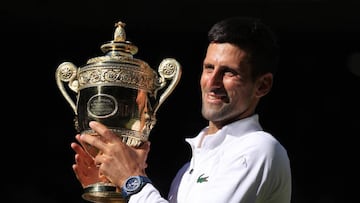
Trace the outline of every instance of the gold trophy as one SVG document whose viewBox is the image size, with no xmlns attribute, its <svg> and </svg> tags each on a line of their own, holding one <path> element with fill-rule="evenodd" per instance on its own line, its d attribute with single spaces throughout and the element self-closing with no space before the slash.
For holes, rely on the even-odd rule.
<svg viewBox="0 0 360 203">
<path fill-rule="evenodd" d="M 104 55 L 92 58 L 87 61 L 87 64 L 78 68 L 72 62 L 63 62 L 57 67 L 55 75 L 57 85 L 66 101 L 68 102 L 75 113 L 74 124 L 76 130 L 80 133 L 88 133 L 96 135 L 96 133 L 89 128 L 88 123 L 92 120 L 98 121 L 104 124 L 119 136 L 123 142 L 132 147 L 137 147 L 147 140 L 150 132 L 156 123 L 156 112 L 165 99 L 171 94 L 181 78 L 181 66 L 175 59 L 171 58 L 163 59 L 158 68 L 158 73 L 153 70 L 147 63 L 132 56 L 138 52 L 138 48 L 129 41 L 126 40 L 126 34 L 124 29 L 125 23 L 119 21 L 115 26 L 114 39 L 104 44 L 100 47 Z M 83 199 L 93 202 L 126 202 L 120 193 L 112 183 L 104 182 L 98 182 L 84 188 Z M 92 157 L 96 156 L 99 150 L 89 144 L 81 143 L 84 148 Z"/>
</svg>

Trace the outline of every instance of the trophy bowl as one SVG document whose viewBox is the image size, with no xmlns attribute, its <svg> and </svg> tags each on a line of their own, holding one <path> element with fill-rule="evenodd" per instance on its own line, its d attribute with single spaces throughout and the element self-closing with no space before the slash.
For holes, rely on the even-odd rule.
<svg viewBox="0 0 360 203">
<path fill-rule="evenodd" d="M 104 44 L 100 47 L 104 55 L 89 59 L 85 65 L 78 67 L 70 62 L 64 62 L 59 65 L 56 70 L 55 77 L 57 85 L 62 95 L 70 105 L 75 114 L 74 121 L 74 126 L 77 132 L 97 135 L 88 125 L 90 121 L 96 121 L 101 122 L 121 138 L 123 142 L 132 147 L 139 147 L 143 142 L 148 140 L 150 132 L 156 123 L 156 112 L 161 105 L 173 91 L 179 82 L 181 75 L 181 65 L 174 58 L 166 58 L 162 60 L 158 68 L 158 72 L 154 71 L 146 62 L 132 56 L 137 53 L 138 48 L 129 41 L 126 40 L 126 34 L 124 29 L 125 23 L 119 21 L 115 25 L 114 39 Z M 126 202 L 119 191 L 117 191 L 117 187 L 110 182 L 99 182 L 85 187 L 82 197 L 86 200 L 93 202 Z M 100 151 L 89 144 L 81 143 L 87 153 L 94 158 Z"/>
</svg>

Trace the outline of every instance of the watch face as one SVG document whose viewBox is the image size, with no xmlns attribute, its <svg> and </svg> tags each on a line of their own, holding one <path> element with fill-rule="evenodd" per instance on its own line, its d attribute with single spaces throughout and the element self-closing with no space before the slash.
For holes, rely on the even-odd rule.
<svg viewBox="0 0 360 203">
<path fill-rule="evenodd" d="M 139 177 L 133 177 L 129 179 L 128 179 L 125 185 L 127 191 L 134 191 L 140 187 L 141 181 Z"/>
</svg>

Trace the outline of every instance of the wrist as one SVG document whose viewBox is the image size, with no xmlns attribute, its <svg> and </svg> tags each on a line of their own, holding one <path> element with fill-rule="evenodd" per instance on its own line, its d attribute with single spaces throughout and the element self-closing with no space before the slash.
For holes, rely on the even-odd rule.
<svg viewBox="0 0 360 203">
<path fill-rule="evenodd" d="M 121 192 L 123 197 L 126 199 L 130 198 L 130 196 L 137 193 L 142 190 L 143 187 L 148 183 L 152 183 L 150 179 L 148 177 L 144 176 L 131 176 L 125 180 L 121 188 Z"/>
</svg>

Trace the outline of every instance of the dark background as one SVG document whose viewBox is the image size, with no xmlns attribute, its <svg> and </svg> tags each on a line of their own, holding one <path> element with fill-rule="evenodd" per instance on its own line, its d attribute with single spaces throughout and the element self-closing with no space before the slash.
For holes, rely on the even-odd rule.
<svg viewBox="0 0 360 203">
<path fill-rule="evenodd" d="M 183 138 L 195 136 L 206 123 L 201 117 L 198 81 L 204 52 L 207 45 L 206 34 L 212 24 L 223 18 L 238 15 L 258 17 L 271 26 L 278 36 L 281 49 L 281 64 L 272 92 L 263 100 L 259 107 L 260 119 L 265 129 L 274 134 L 287 149 L 292 163 L 293 183 L 293 203 L 316 203 L 354 202 L 356 194 L 358 152 L 357 139 L 359 131 L 360 44 L 360 4 L 355 1 L 297 0 L 195 1 L 169 1 L 162 3 L 154 1 L 65 1 L 39 1 L 17 1 L 3 2 L 1 7 L 2 89 L 3 118 L 2 163 L 4 180 L 2 194 L 6 202 L 40 202 L 55 203 L 86 202 L 81 199 L 82 189 L 71 169 L 74 154 L 70 146 L 76 133 L 72 122 L 74 113 L 61 94 L 55 83 L 55 71 L 60 62 L 69 61 L 80 67 L 90 58 L 101 55 L 100 45 L 113 39 L 114 23 L 120 20 L 126 23 L 127 39 L 137 45 L 140 51 L 134 56 L 147 62 L 156 70 L 162 59 L 169 57 L 176 58 L 183 66 L 182 78 L 178 86 L 160 108 L 157 115 L 158 121 L 150 136 L 152 147 L 149 159 L 148 174 L 163 194 L 167 193 L 170 182 L 177 170 L 190 156 L 190 151 Z"/>
</svg>

